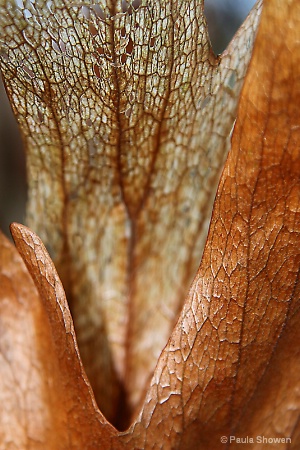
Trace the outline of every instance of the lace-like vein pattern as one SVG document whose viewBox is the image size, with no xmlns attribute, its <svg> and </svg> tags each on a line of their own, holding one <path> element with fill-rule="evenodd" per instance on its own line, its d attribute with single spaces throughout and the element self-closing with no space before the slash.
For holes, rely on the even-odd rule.
<svg viewBox="0 0 300 450">
<path fill-rule="evenodd" d="M 169 334 L 200 260 L 208 220 L 220 169 L 225 158 L 241 83 L 251 53 L 253 34 L 258 18 L 258 6 L 221 60 L 213 55 L 209 43 L 201 1 L 171 0 L 100 1 L 96 3 L 40 0 L 23 2 L 2 1 L 0 11 L 0 57 L 2 74 L 26 144 L 29 187 L 28 223 L 44 240 L 55 259 L 69 294 L 78 340 L 84 363 L 102 411 L 111 419 L 117 413 L 112 406 L 117 403 L 114 397 L 125 393 L 130 409 L 134 409 L 140 400 L 146 381 Z"/>
</svg>

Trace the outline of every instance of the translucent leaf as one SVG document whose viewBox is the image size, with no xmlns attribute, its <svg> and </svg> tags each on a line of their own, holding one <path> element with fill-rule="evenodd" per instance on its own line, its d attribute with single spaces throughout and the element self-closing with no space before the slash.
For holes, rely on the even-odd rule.
<svg viewBox="0 0 300 450">
<path fill-rule="evenodd" d="M 8 93 L 21 128 L 26 148 L 29 186 L 28 223 L 43 239 L 55 261 L 68 294 L 82 357 L 97 399 L 106 415 L 112 420 L 126 421 L 141 399 L 148 378 L 175 322 L 200 260 L 220 170 L 225 159 L 242 81 L 249 59 L 260 6 L 255 9 L 222 57 L 215 57 L 210 47 L 202 2 L 178 1 L 101 1 L 84 5 L 67 1 L 7 2 L 1 1 L 0 14 L 1 46 L 1 68 Z"/>
<path fill-rule="evenodd" d="M 116 449 L 120 448 L 171 449 L 212 449 L 239 448 L 238 437 L 254 439 L 251 448 L 260 449 L 266 446 L 256 440 L 258 436 L 268 439 L 268 448 L 279 448 L 277 439 L 281 439 L 280 448 L 300 448 L 299 420 L 300 400 L 299 394 L 299 270 L 300 252 L 299 237 L 300 227 L 299 84 L 300 5 L 297 1 L 281 2 L 270 0 L 265 5 L 253 54 L 241 96 L 231 149 L 219 183 L 208 236 L 199 270 L 168 342 L 160 356 L 139 414 L 125 433 L 119 433 L 108 424 L 97 408 L 80 361 L 72 322 L 61 284 L 52 262 L 39 238 L 26 227 L 14 225 L 12 229 L 16 244 L 34 280 L 45 309 L 42 318 L 46 332 L 39 341 L 49 353 L 51 362 L 64 388 L 64 395 L 72 401 L 68 409 L 71 426 L 64 427 L 70 448 L 95 448 Z M 25 282 L 28 290 L 34 292 L 37 305 L 39 297 L 12 249 L 1 259 L 1 295 L 5 300 L 8 292 L 11 299 L 19 298 Z M 4 276 L 17 282 L 13 296 L 9 283 L 3 285 Z M 135 3 L 130 7 L 122 4 L 128 14 L 141 8 Z M 1 255 L 5 255 L 7 244 L 1 240 Z M 21 281 L 15 268 L 23 272 Z M 38 329 L 41 318 L 32 326 Z M 103 10 L 97 10 L 99 15 L 108 14 Z M 10 317 L 6 307 L 3 317 Z M 30 448 L 39 448 L 35 441 Z M 44 383 L 49 375 L 40 377 Z M 46 364 L 38 358 L 37 364 Z M 31 309 L 32 318 L 37 310 Z M 26 317 L 26 323 L 33 319 Z"/>
</svg>

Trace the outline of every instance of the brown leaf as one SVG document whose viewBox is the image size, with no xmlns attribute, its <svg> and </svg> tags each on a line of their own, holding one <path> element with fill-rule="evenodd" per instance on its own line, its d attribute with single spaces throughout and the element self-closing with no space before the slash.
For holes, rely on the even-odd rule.
<svg viewBox="0 0 300 450">
<path fill-rule="evenodd" d="M 57 425 L 58 433 L 63 423 L 56 419 L 56 415 L 52 416 L 51 411 L 59 402 L 60 389 L 55 389 L 51 396 L 49 387 L 53 382 L 49 360 L 54 357 L 50 344 L 48 353 L 49 359 L 44 358 L 45 350 L 49 343 L 49 337 L 47 333 L 47 319 L 41 306 L 38 294 L 21 258 L 15 249 L 1 233 L 0 236 L 0 404 L 0 448 L 32 448 L 33 442 L 36 442 L 36 449 L 43 448 L 45 441 L 49 442 L 49 448 L 53 448 L 53 430 Z"/>
<path fill-rule="evenodd" d="M 296 1 L 280 3 L 274 0 L 265 3 L 253 56 L 243 89 L 230 153 L 218 189 L 208 238 L 200 268 L 182 313 L 169 341 L 160 358 L 142 411 L 130 440 L 132 447 L 158 448 L 158 435 L 166 444 L 163 448 L 200 448 L 225 448 L 220 441 L 221 436 L 250 436 L 255 440 L 259 434 L 269 438 L 293 438 L 292 448 L 299 448 L 299 327 L 300 313 L 299 309 L 300 213 L 300 129 L 299 125 L 300 83 L 300 26 L 300 4 Z M 266 448 L 255 442 L 252 448 Z M 232 447 L 239 448 L 239 444 L 233 443 Z M 280 448 L 287 448 L 287 442 Z"/>
<path fill-rule="evenodd" d="M 14 248 L 1 233 L 0 238 L 0 320 L 0 397 L 1 401 L 0 418 L 0 441 L 2 449 L 43 449 L 56 450 L 69 448 L 80 449 L 111 448 L 111 438 L 115 431 L 106 421 L 97 408 L 91 388 L 83 369 L 74 335 L 74 329 L 62 286 L 59 280 L 52 262 L 43 245 L 24 227 L 20 229 L 15 224 L 12 229 L 19 251 L 23 252 L 39 291 L 40 297 L 20 257 Z M 116 443 L 115 448 L 123 448 Z"/>
<path fill-rule="evenodd" d="M 169 336 L 200 261 L 220 169 L 225 158 L 243 77 L 249 60 L 260 7 L 256 8 L 222 58 L 215 57 L 210 47 L 203 11 L 203 2 L 138 0 L 132 3 L 111 0 L 91 6 L 82 6 L 77 3 L 40 0 L 17 8 L 15 0 L 0 2 L 1 56 L 1 71 L 26 144 L 29 188 L 28 223 L 41 237 L 50 250 L 67 291 L 83 360 L 101 409 L 112 420 L 127 423 L 144 392 L 146 383 Z"/>
<path fill-rule="evenodd" d="M 38 237 L 25 227 L 14 225 L 13 232 L 16 243 L 37 286 L 48 316 L 54 364 L 58 366 L 57 379 L 64 385 L 63 394 L 72 401 L 70 417 L 77 426 L 69 428 L 71 443 L 69 448 L 79 448 L 96 445 L 109 449 L 122 448 L 206 449 L 239 448 L 236 437 L 252 437 L 251 448 L 262 449 L 266 444 L 257 441 L 257 435 L 269 439 L 282 438 L 286 443 L 268 443 L 268 448 L 300 448 L 299 419 L 299 332 L 300 190 L 299 120 L 300 72 L 300 26 L 300 4 L 295 0 L 284 2 L 269 0 L 265 4 L 253 55 L 242 93 L 230 152 L 219 184 L 208 237 L 200 267 L 177 323 L 159 359 L 145 401 L 137 418 L 126 432 L 117 434 L 98 411 L 80 361 L 71 318 L 61 285 L 52 262 Z M 95 24 L 90 24 L 89 32 L 96 37 Z M 227 445 L 221 442 L 222 435 L 228 438 Z M 46 335 L 41 341 L 46 345 Z M 70 360 L 61 357 L 66 354 Z"/>
</svg>

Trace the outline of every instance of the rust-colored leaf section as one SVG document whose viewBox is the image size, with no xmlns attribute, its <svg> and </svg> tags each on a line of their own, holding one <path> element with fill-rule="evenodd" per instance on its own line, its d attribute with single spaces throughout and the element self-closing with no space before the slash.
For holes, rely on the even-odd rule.
<svg viewBox="0 0 300 450">
<path fill-rule="evenodd" d="M 4 367 L 11 378 L 9 388 L 1 388 L 1 395 L 12 396 L 14 403 L 7 406 L 7 415 L 1 411 L 4 420 L 1 424 L 1 428 L 8 436 L 0 439 L 1 449 L 12 439 L 16 440 L 14 426 L 21 428 L 23 441 L 19 441 L 15 448 L 38 449 L 81 449 L 112 448 L 111 438 L 117 431 L 110 425 L 98 410 L 92 391 L 81 362 L 75 337 L 73 324 L 63 289 L 53 264 L 44 246 L 38 237 L 27 228 L 17 224 L 12 224 L 11 229 L 17 248 L 22 256 L 35 283 L 35 287 L 26 269 L 10 244 L 4 241 L 4 247 L 8 254 L 1 253 L 4 265 L 4 274 L 11 274 L 5 283 L 1 283 L 2 304 L 15 315 L 11 320 L 6 332 L 11 334 L 5 339 L 1 338 L 2 355 L 5 363 Z M 19 268 L 20 276 L 12 268 L 16 261 Z M 123 449 L 122 445 L 115 441 L 114 449 Z M 12 354 L 5 347 L 5 343 L 16 353 Z M 4 311 L 5 320 L 11 317 L 8 312 Z M 4 373 L 2 381 L 7 379 Z M 40 447 L 36 441 L 41 441 Z"/>
<path fill-rule="evenodd" d="M 6 406 L 0 413 L 3 425 L 0 436 L 6 448 L 12 441 L 17 448 L 46 448 L 165 449 L 182 449 L 187 450 L 240 448 L 236 442 L 221 443 L 221 436 L 249 437 L 254 439 L 253 449 L 264 449 L 265 445 L 256 441 L 257 435 L 269 439 L 282 438 L 286 443 L 267 444 L 269 449 L 298 449 L 300 445 L 300 384 L 298 375 L 300 368 L 299 350 L 300 330 L 299 277 L 300 255 L 300 53 L 300 6 L 298 1 L 269 0 L 265 5 L 251 63 L 243 89 L 230 153 L 220 181 L 207 242 L 200 267 L 179 319 L 159 360 L 140 414 L 126 433 L 117 433 L 98 410 L 80 360 L 72 321 L 62 286 L 51 260 L 39 238 L 26 227 L 13 225 L 12 230 L 16 244 L 38 289 L 38 294 L 16 252 L 4 238 L 0 238 L 0 315 L 1 399 Z M 20 335 L 19 330 L 25 323 L 31 327 Z M 127 53 L 132 50 L 128 43 Z"/>
<path fill-rule="evenodd" d="M 221 443 L 221 436 L 235 435 L 239 437 L 264 435 L 268 438 L 292 438 L 292 445 L 287 441 L 276 448 L 299 448 L 299 413 L 300 407 L 299 386 L 299 331 L 300 185 L 300 5 L 297 0 L 285 2 L 270 0 L 265 3 L 253 56 L 243 89 L 230 153 L 219 185 L 208 238 L 200 268 L 178 322 L 159 361 L 140 416 L 127 438 L 135 448 L 161 448 L 161 441 L 164 449 L 221 449 L 230 447 Z M 250 448 L 263 449 L 263 444 L 256 443 Z"/>
<path fill-rule="evenodd" d="M 265 4 L 254 57 L 244 89 L 245 102 L 243 118 L 237 130 L 235 145 L 248 152 L 254 149 L 256 141 L 261 149 L 258 164 L 260 172 L 254 191 L 249 254 L 249 283 L 247 307 L 248 313 L 244 318 L 243 328 L 247 330 L 240 361 L 248 368 L 248 373 L 240 374 L 237 381 L 245 405 L 241 411 L 241 418 L 236 431 L 237 435 L 262 435 L 275 438 L 291 437 L 291 443 L 267 445 L 273 449 L 296 449 L 300 447 L 300 344 L 300 285 L 299 280 L 300 258 L 300 47 L 300 4 L 296 0 L 282 3 L 274 0 Z M 248 405 L 247 396 L 258 377 L 266 369 L 262 380 Z M 266 361 L 262 354 L 267 352 L 267 344 L 273 353 L 272 359 Z M 262 450 L 263 446 L 256 444 L 253 448 Z M 280 332 L 280 337 L 276 343 L 276 337 Z"/>
<path fill-rule="evenodd" d="M 84 4 L 67 0 L 24 2 L 0 0 L 1 70 L 26 145 L 29 188 L 28 223 L 41 237 L 51 252 L 67 291 L 83 360 L 101 409 L 113 421 L 126 423 L 142 397 L 146 383 L 170 334 L 200 260 L 220 169 L 225 159 L 242 81 L 250 56 L 260 9 L 260 2 L 221 59 L 213 55 L 209 42 L 202 1 L 178 0 L 101 0 Z"/>
<path fill-rule="evenodd" d="M 66 416 L 59 407 L 62 391 L 60 385 L 51 388 L 56 382 L 57 367 L 49 333 L 48 321 L 42 307 L 38 293 L 31 278 L 28 273 L 22 260 L 15 248 L 1 232 L 0 237 L 0 405 L 0 448 L 4 450 L 12 448 L 19 449 L 32 449 L 41 450 L 45 448 L 46 441 L 50 449 L 55 449 L 56 439 L 52 429 L 57 429 L 57 436 L 63 436 L 63 429 L 67 422 Z"/>
</svg>

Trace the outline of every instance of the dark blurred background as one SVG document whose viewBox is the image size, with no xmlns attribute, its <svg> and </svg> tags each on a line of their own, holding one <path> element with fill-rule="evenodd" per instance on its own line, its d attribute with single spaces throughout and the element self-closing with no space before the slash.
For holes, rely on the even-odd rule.
<svg viewBox="0 0 300 450">
<path fill-rule="evenodd" d="M 0 80 L 0 228 L 5 234 L 9 235 L 9 224 L 14 221 L 24 223 L 25 214 L 26 192 L 26 184 L 25 161 L 20 135 L 3 86 L 1 78 Z M 206 0 L 205 5 L 205 9 L 211 40 L 215 53 L 221 53 L 226 47 L 228 43 L 247 15 L 254 4 L 256 0 Z"/>
</svg>

